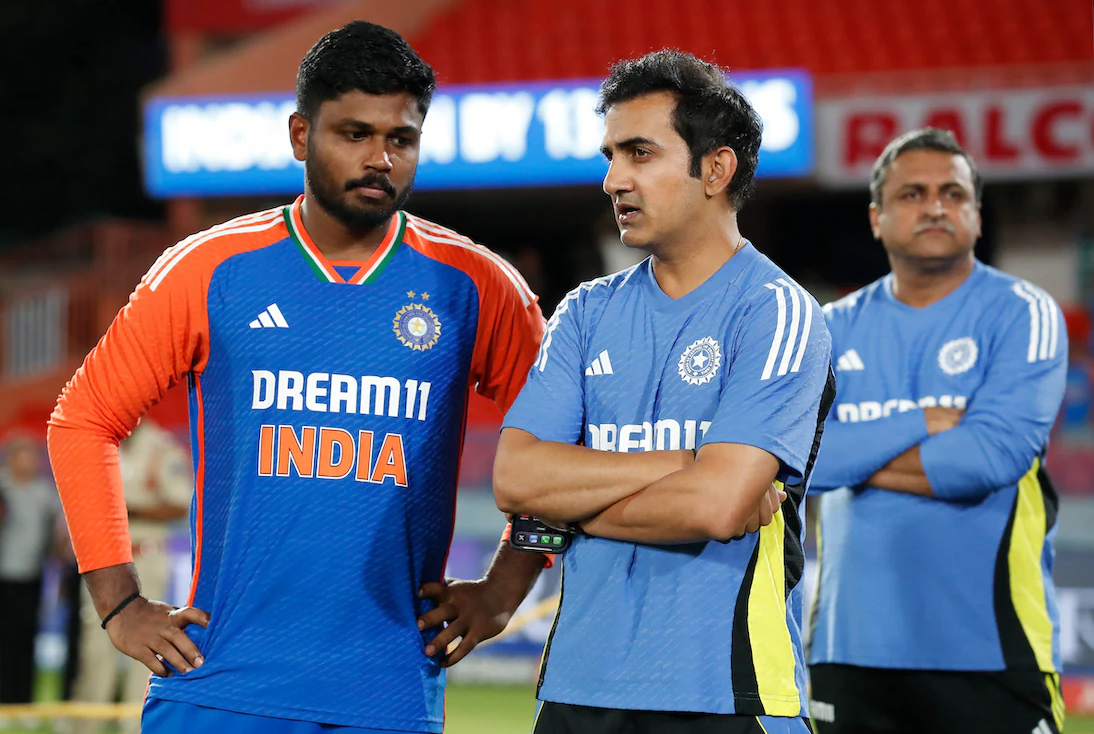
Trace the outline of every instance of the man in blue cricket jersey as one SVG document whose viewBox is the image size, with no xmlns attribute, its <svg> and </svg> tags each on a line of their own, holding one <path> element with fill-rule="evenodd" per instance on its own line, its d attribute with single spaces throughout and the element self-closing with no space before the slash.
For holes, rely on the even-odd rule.
<svg viewBox="0 0 1094 734">
<path fill-rule="evenodd" d="M 1045 734 L 1062 730 L 1058 614 L 1051 574 L 1057 500 L 1043 466 L 1047 439 L 1064 391 L 1067 345 L 1060 309 L 1046 292 L 976 261 L 973 250 L 980 233 L 981 182 L 973 161 L 949 132 L 923 128 L 892 140 L 875 164 L 871 184 L 870 222 L 889 257 L 892 273 L 825 308 L 837 362 L 837 396 L 811 484 L 824 492 L 819 518 L 820 576 L 811 637 L 812 714 L 819 732 L 1007 732 Z"/>
<path fill-rule="evenodd" d="M 623 243 L 651 253 L 644 262 L 620 273 L 581 284 L 556 307 L 525 387 L 505 420 L 495 467 L 495 494 L 500 508 L 580 525 L 582 530 L 565 556 L 562 600 L 541 673 L 536 733 L 807 732 L 804 660 L 800 640 L 802 548 L 801 506 L 830 398 L 830 340 L 815 300 L 740 235 L 736 216 L 751 191 L 761 137 L 761 122 L 743 95 L 727 84 L 723 70 L 687 54 L 665 50 L 616 65 L 602 87 L 599 108 L 607 124 L 602 150 L 610 162 L 603 189 L 611 197 Z"/>
</svg>

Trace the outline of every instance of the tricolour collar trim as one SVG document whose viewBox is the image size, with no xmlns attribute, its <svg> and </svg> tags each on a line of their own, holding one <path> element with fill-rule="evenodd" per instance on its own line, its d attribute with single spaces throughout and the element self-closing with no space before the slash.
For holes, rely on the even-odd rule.
<svg viewBox="0 0 1094 734">
<path fill-rule="evenodd" d="M 293 204 L 284 207 L 283 214 L 291 239 L 298 248 L 311 269 L 321 281 L 335 283 L 366 284 L 374 283 L 393 258 L 394 254 L 402 240 L 406 230 L 406 215 L 398 210 L 389 226 L 387 235 L 371 256 L 348 281 L 339 274 L 311 239 L 303 225 L 301 213 L 301 206 L 304 197 L 300 196 Z"/>
</svg>

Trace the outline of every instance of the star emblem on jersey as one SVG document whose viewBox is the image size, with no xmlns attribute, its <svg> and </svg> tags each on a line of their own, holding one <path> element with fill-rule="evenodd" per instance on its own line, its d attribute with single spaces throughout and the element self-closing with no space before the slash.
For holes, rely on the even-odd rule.
<svg viewBox="0 0 1094 734">
<path fill-rule="evenodd" d="M 678 373 L 683 380 L 691 385 L 702 385 L 711 381 L 717 374 L 721 364 L 721 353 L 719 343 L 711 337 L 705 337 L 696 341 L 685 349 L 678 363 Z"/>
<path fill-rule="evenodd" d="M 938 357 L 939 366 L 947 375 L 958 375 L 966 372 L 974 366 L 978 357 L 978 346 L 971 337 L 964 337 L 947 342 L 941 347 Z"/>
<path fill-rule="evenodd" d="M 433 310 L 423 304 L 408 304 L 397 312 L 393 321 L 393 330 L 401 343 L 412 350 L 419 351 L 431 349 L 437 342 L 441 333 L 441 323 Z"/>
</svg>

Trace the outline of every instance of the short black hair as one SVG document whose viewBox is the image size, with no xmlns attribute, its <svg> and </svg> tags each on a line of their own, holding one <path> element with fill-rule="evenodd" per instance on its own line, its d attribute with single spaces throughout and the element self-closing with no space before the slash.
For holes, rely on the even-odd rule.
<svg viewBox="0 0 1094 734">
<path fill-rule="evenodd" d="M 701 158 L 725 145 L 734 150 L 739 165 L 726 192 L 735 211 L 739 211 L 752 194 L 763 128 L 762 120 L 742 93 L 727 82 L 726 71 L 691 54 L 672 49 L 663 49 L 638 58 L 615 63 L 600 89 L 597 111 L 603 116 L 613 106 L 647 94 L 665 91 L 672 93 L 677 99 L 672 125 L 688 147 L 691 156 L 689 174 L 697 178 L 701 176 Z"/>
<path fill-rule="evenodd" d="M 983 183 L 976 165 L 970 155 L 961 147 L 956 138 L 950 131 L 930 127 L 926 127 L 907 132 L 890 141 L 871 168 L 870 191 L 872 204 L 880 207 L 882 202 L 882 191 L 890 165 L 902 154 L 913 151 L 926 150 L 947 153 L 965 158 L 971 170 L 975 193 L 975 202 L 980 203 L 982 194 Z"/>
<path fill-rule="evenodd" d="M 436 86 L 434 71 L 398 33 L 382 26 L 358 20 L 326 34 L 307 52 L 299 67 L 296 84 L 297 112 L 310 121 L 323 103 L 355 90 L 374 95 L 385 95 L 406 92 L 416 99 L 418 108 L 424 118 Z"/>
</svg>

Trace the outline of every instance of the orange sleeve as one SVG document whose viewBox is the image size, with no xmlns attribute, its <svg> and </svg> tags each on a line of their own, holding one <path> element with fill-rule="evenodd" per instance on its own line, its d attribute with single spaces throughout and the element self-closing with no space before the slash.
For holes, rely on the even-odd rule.
<svg viewBox="0 0 1094 734">
<path fill-rule="evenodd" d="M 132 552 L 118 458 L 118 443 L 129 434 L 144 413 L 187 373 L 202 371 L 208 352 L 207 278 L 202 278 L 189 261 L 172 263 L 171 257 L 182 244 L 168 250 L 144 277 L 105 334 L 64 388 L 49 421 L 47 440 L 50 460 L 81 573 L 132 561 Z"/>
<path fill-rule="evenodd" d="M 517 397 L 536 358 L 545 327 L 545 322 L 536 297 L 514 266 L 504 262 L 499 268 L 485 271 L 478 281 L 480 292 L 480 306 L 478 334 L 472 361 L 472 378 L 477 380 L 476 390 L 483 396 L 493 400 L 504 415 Z M 551 568 L 556 560 L 554 554 L 544 554 L 544 568 Z M 508 522 L 501 537 L 501 542 L 508 543 L 512 526 Z"/>
<path fill-rule="evenodd" d="M 494 401 L 503 414 L 509 409 L 523 386 L 537 354 L 544 331 L 545 322 L 536 297 L 513 266 L 503 261 L 503 265 L 484 271 L 477 280 L 481 291 L 478 334 L 472 360 L 471 375 L 477 382 L 476 390 L 482 395 Z"/>
<path fill-rule="evenodd" d="M 517 269 L 496 253 L 460 234 L 413 215 L 408 215 L 406 242 L 427 256 L 460 269 L 472 278 L 479 290 L 479 312 L 475 343 L 470 367 L 469 382 L 483 396 L 494 401 L 504 414 L 515 400 L 537 355 L 545 323 L 537 298 Z"/>
<path fill-rule="evenodd" d="M 537 354 L 544 330 L 545 322 L 536 297 L 513 266 L 506 263 L 501 267 L 484 271 L 477 280 L 480 288 L 480 303 L 479 324 L 471 371 L 472 379 L 477 381 L 476 389 L 483 396 L 493 400 L 503 414 L 509 409 L 523 386 Z M 556 560 L 554 554 L 544 554 L 544 568 L 551 568 Z M 512 525 L 507 523 L 500 541 L 508 544 Z"/>
<path fill-rule="evenodd" d="M 495 253 L 457 233 L 411 215 L 408 222 L 407 239 L 409 244 L 428 256 L 455 266 L 471 276 L 479 289 L 479 317 L 469 377 L 470 384 L 483 396 L 494 401 L 503 414 L 509 409 L 523 386 L 537 354 L 545 326 L 545 322 L 537 298 L 516 268 Z M 545 554 L 545 568 L 554 565 L 554 555 Z M 511 526 L 507 525 L 500 541 L 507 543 Z"/>
</svg>

